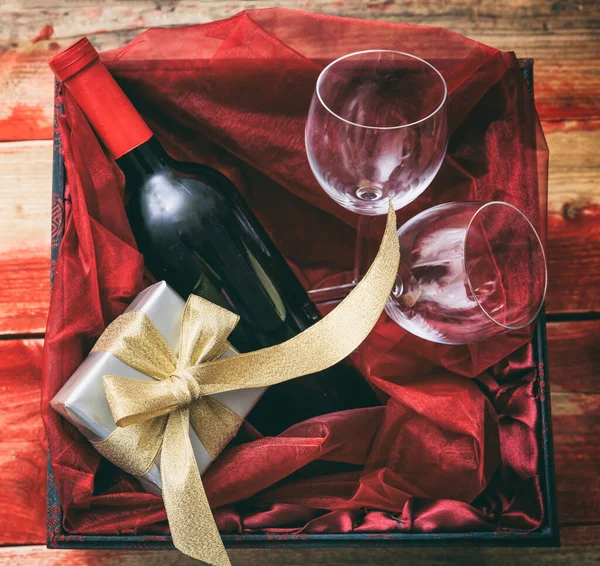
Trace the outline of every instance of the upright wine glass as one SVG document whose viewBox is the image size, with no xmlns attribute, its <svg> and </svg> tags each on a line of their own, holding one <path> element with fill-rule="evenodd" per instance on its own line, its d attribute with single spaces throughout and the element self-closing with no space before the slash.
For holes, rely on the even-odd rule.
<svg viewBox="0 0 600 566">
<path fill-rule="evenodd" d="M 404 224 L 397 232 L 401 249 L 401 262 L 398 279 L 386 306 L 386 313 L 399 325 L 414 334 L 431 341 L 448 344 L 466 344 L 473 343 L 529 325 L 539 313 L 545 298 L 547 279 L 546 261 L 542 242 L 531 222 L 515 206 L 502 202 L 463 202 L 444 204 L 425 210 Z"/>
<path fill-rule="evenodd" d="M 310 292 L 316 303 L 343 298 L 362 277 L 362 266 L 370 262 L 363 237 L 369 217 L 386 214 L 390 198 L 396 211 L 416 199 L 428 187 L 440 168 L 447 146 L 446 100 L 447 86 L 441 73 L 430 63 L 411 54 L 388 50 L 367 50 L 346 55 L 329 64 L 319 75 L 307 119 L 305 134 L 307 154 L 312 171 L 320 184 L 330 197 L 345 208 L 361 215 L 359 219 L 354 272 L 325 280 Z"/>
</svg>

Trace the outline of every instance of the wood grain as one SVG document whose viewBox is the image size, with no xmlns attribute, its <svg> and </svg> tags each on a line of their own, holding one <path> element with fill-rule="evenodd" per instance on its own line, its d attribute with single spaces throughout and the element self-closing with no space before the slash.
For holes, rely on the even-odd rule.
<svg viewBox="0 0 600 566">
<path fill-rule="evenodd" d="M 565 523 L 600 523 L 600 436 L 600 395 L 594 394 L 552 393 L 552 417 L 555 447 L 555 469 L 556 467 L 559 520 Z"/>
<path fill-rule="evenodd" d="M 50 141 L 0 143 L 0 250 L 0 334 L 18 334 L 43 332 L 46 325 L 49 297 L 50 240 L 52 148 Z"/>
<path fill-rule="evenodd" d="M 50 253 L 49 246 L 42 242 L 34 242 L 30 245 L 26 244 L 9 248 L 0 248 L 0 335 L 12 335 L 39 334 L 45 331 L 48 310 L 49 294 Z M 4 234 L 0 226 L 0 237 Z"/>
<path fill-rule="evenodd" d="M 383 0 L 342 0 L 334 3 L 329 0 L 200 0 L 193 2 L 138 0 L 80 0 L 49 5 L 37 0 L 14 0 L 2 7 L 5 26 L 0 32 L 0 42 L 8 45 L 39 40 L 40 30 L 48 26 L 52 27 L 51 40 L 71 39 L 79 34 L 103 34 L 131 29 L 139 30 L 153 26 L 189 25 L 228 17 L 242 10 L 277 6 L 342 16 L 397 22 L 442 26 L 466 35 L 488 34 L 507 45 L 510 34 L 551 38 L 562 32 L 577 39 L 574 30 L 587 30 L 593 35 L 599 16 L 597 4 L 594 0 L 560 0 L 556 2 L 541 0 L 520 1 L 514 0 L 508 3 L 500 3 L 493 0 L 480 0 L 476 3 L 469 0 L 449 0 L 443 3 L 432 0 L 424 0 L 418 3 Z M 592 58 L 593 54 L 581 53 L 582 58 Z"/>
<path fill-rule="evenodd" d="M 562 546 L 598 546 L 600 542 L 600 525 L 573 525 L 569 526 L 562 526 L 560 534 Z M 600 551 L 596 551 L 600 554 Z"/>
<path fill-rule="evenodd" d="M 0 408 L 0 501 L 0 544 L 28 544 L 42 542 L 45 538 L 46 507 L 45 503 L 46 447 L 42 422 L 39 410 L 40 404 L 40 383 L 42 344 L 41 340 L 0 340 L 0 390 L 2 397 Z"/>
<path fill-rule="evenodd" d="M 51 139 L 53 120 L 53 77 L 47 63 L 50 57 L 60 49 L 59 45 L 53 42 L 43 41 L 35 44 L 28 43 L 17 48 L 4 45 L 0 47 L 0 112 L 0 141 Z"/>
<path fill-rule="evenodd" d="M 552 393 L 571 392 L 600 394 L 600 381 L 597 377 L 600 366 L 600 350 L 599 346 L 600 328 L 600 321 L 555 322 L 548 324 L 547 328 L 549 363 L 549 373 Z"/>
<path fill-rule="evenodd" d="M 49 245 L 50 239 L 51 174 L 52 168 L 52 141 L 35 141 L 31 142 L 0 143 L 0 215 L 2 222 L 0 244 L 2 248 L 33 244 Z"/>
<path fill-rule="evenodd" d="M 237 549 L 228 551 L 233 566 L 274 566 L 284 564 L 288 566 L 305 566 L 309 564 L 318 564 L 322 566 L 388 566 L 392 564 L 418 564 L 428 566 L 447 566 L 463 564 L 484 564 L 488 566 L 527 566 L 532 563 L 566 566 L 597 566 L 600 546 L 596 544 L 592 546 L 553 548 L 403 548 L 353 548 L 264 550 L 260 549 Z M 61 566 L 67 561 L 70 566 L 196 566 L 198 562 L 175 551 L 150 552 L 128 551 L 50 550 L 39 546 L 0 548 L 0 566 L 18 564 L 22 566 Z M 565 534 L 569 537 L 569 532 L 578 528 L 565 528 Z M 598 537 L 600 529 L 596 528 L 592 536 Z"/>
<path fill-rule="evenodd" d="M 547 312 L 600 311 L 600 189 L 600 120 L 581 123 L 565 122 L 559 127 L 548 128 L 547 138 L 550 154 L 548 210 L 548 258 L 549 279 L 547 301 Z"/>
</svg>

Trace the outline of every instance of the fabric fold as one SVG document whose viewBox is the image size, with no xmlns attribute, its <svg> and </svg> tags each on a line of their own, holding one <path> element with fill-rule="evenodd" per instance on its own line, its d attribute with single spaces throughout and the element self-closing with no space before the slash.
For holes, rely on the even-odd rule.
<svg viewBox="0 0 600 566">
<path fill-rule="evenodd" d="M 504 200 L 520 208 L 536 224 L 546 212 L 547 151 L 528 89 L 515 57 L 443 29 L 356 20 L 279 9 L 249 12 L 227 20 L 179 29 L 152 29 L 122 48 L 101 56 L 173 158 L 215 166 L 232 180 L 306 286 L 352 266 L 355 216 L 332 203 L 313 177 L 304 152 L 303 128 L 314 84 L 322 65 L 345 53 L 371 48 L 387 48 L 413 53 L 430 61 L 442 72 L 451 92 L 447 106 L 452 122 L 448 156 L 436 179 L 420 198 L 396 214 L 399 225 L 425 208 L 454 200 Z M 242 439 L 225 450 L 203 480 L 221 532 L 459 532 L 479 530 L 534 530 L 543 520 L 538 454 L 539 410 L 535 393 L 536 365 L 528 331 L 469 347 L 438 346 L 416 339 L 382 316 L 365 344 L 352 356 L 370 381 L 392 398 L 384 408 L 351 411 L 300 423 L 276 438 Z M 143 492 L 138 482 L 102 459 L 73 428 L 50 410 L 49 401 L 86 356 L 108 323 L 117 317 L 148 282 L 123 207 L 124 179 L 116 164 L 107 156 L 73 100 L 63 92 L 64 115 L 58 120 L 67 177 L 65 230 L 57 263 L 45 344 L 42 403 L 51 461 L 69 533 L 167 533 L 165 510 L 160 498 Z M 462 399 L 459 427 L 446 427 L 444 415 L 455 398 L 424 394 L 424 388 L 456 379 L 455 397 Z M 381 503 L 386 495 L 393 495 L 394 509 Z M 343 508 L 352 500 L 364 508 Z M 419 395 L 427 407 L 416 410 Z M 189 416 L 201 428 L 201 416 Z"/>
</svg>

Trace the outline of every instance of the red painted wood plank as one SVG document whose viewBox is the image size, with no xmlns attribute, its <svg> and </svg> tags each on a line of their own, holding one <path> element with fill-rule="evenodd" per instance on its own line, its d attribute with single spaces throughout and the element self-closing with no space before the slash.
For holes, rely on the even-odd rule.
<svg viewBox="0 0 600 566">
<path fill-rule="evenodd" d="M 52 142 L 48 141 L 0 143 L 0 334 L 19 334 L 44 332 L 49 298 L 49 269 L 50 263 Z"/>
<path fill-rule="evenodd" d="M 595 523 L 600 521 L 600 395 L 579 393 L 552 393 L 552 418 L 555 447 L 555 463 L 557 482 L 559 521 L 566 523 Z M 568 368 L 563 368 L 564 379 L 568 379 Z M 552 373 L 550 379 L 552 384 Z"/>
<path fill-rule="evenodd" d="M 560 533 L 562 546 L 578 546 L 582 547 L 587 546 L 600 546 L 600 525 L 567 526 L 562 527 Z M 596 551 L 600 554 L 600 549 Z"/>
<path fill-rule="evenodd" d="M 0 492 L 0 544 L 20 544 L 43 543 L 45 539 L 46 509 L 46 498 L 45 493 L 47 456 L 45 443 L 32 441 L 19 443 L 0 443 L 0 478 L 2 485 Z"/>
<path fill-rule="evenodd" d="M 44 432 L 40 414 L 40 385 L 43 341 L 35 339 L 33 340 L 0 340 L 0 395 L 2 399 L 0 406 L 0 443 L 8 443 L 41 442 L 44 438 Z"/>
<path fill-rule="evenodd" d="M 566 199 L 560 212 L 550 211 L 548 221 L 548 239 L 547 258 L 549 275 L 546 305 L 548 312 L 600 311 L 600 204 L 579 199 L 578 195 L 571 199 Z M 553 203 L 559 204 L 562 200 L 559 195 L 552 195 Z"/>
<path fill-rule="evenodd" d="M 556 50 L 554 58 L 536 58 L 534 65 L 535 98 L 537 110 L 541 120 L 548 121 L 562 121 L 571 120 L 586 121 L 600 118 L 600 98 L 597 94 L 600 90 L 600 78 L 597 59 L 588 59 L 583 57 L 567 56 L 561 53 L 562 49 L 561 43 L 568 41 L 567 37 L 560 39 L 556 36 L 549 44 L 552 50 Z M 600 39 L 596 37 L 581 41 L 586 43 L 591 52 L 600 54 Z M 517 43 L 514 48 L 515 52 L 521 56 L 525 56 L 525 52 L 520 52 Z M 536 57 L 534 53 L 527 55 Z"/>
<path fill-rule="evenodd" d="M 41 41 L 35 44 L 29 43 L 17 49 L 7 46 L 0 48 L 0 123 L 0 141 L 51 139 L 53 122 L 53 81 L 52 74 L 47 64 L 48 59 L 61 48 L 54 42 Z"/>
<path fill-rule="evenodd" d="M 600 121 L 595 121 L 571 123 L 566 122 L 559 125 L 544 123 L 551 126 L 546 135 L 550 153 L 548 208 L 548 259 L 549 280 L 546 306 L 548 312 L 600 311 L 600 153 L 596 150 L 600 145 Z"/>
<path fill-rule="evenodd" d="M 0 340 L 0 392 L 2 396 L 0 407 L 0 492 L 0 544 L 28 544 L 42 542 L 45 538 L 46 507 L 45 484 L 47 455 L 42 422 L 39 411 L 40 401 L 40 381 L 42 344 L 41 340 Z"/>
<path fill-rule="evenodd" d="M 0 250 L 0 334 L 19 335 L 44 332 L 47 318 L 50 288 L 49 280 L 50 272 L 50 249 L 41 243 L 36 246 L 26 246 Z"/>
<path fill-rule="evenodd" d="M 600 375 L 600 321 L 558 322 L 548 324 L 547 328 L 550 382 L 552 393 L 571 392 L 600 394 L 600 379 L 594 377 Z"/>
</svg>

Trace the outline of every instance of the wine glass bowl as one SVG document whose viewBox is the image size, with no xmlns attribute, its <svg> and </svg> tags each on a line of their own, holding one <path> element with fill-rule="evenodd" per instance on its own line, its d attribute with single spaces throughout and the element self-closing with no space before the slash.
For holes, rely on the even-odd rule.
<svg viewBox="0 0 600 566">
<path fill-rule="evenodd" d="M 373 216 L 387 213 L 389 198 L 397 210 L 414 200 L 427 188 L 440 168 L 447 146 L 446 107 L 447 88 L 443 77 L 433 65 L 414 55 L 390 50 L 369 50 L 346 55 L 330 63 L 320 74 L 310 107 L 305 133 L 307 154 L 311 168 L 320 184 L 331 198 L 345 208 L 360 214 Z"/>
<path fill-rule="evenodd" d="M 395 322 L 412 333 L 428 340 L 448 344 L 464 344 L 473 343 L 529 325 L 539 313 L 545 297 L 547 282 L 546 260 L 542 243 L 534 227 L 524 214 L 509 203 L 497 202 L 483 203 L 477 202 L 449 203 L 428 209 L 411 219 L 397 231 L 401 250 L 401 265 L 396 284 L 386 306 L 386 312 Z"/>
</svg>

